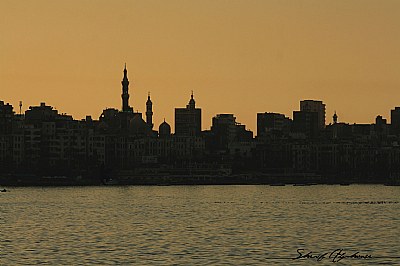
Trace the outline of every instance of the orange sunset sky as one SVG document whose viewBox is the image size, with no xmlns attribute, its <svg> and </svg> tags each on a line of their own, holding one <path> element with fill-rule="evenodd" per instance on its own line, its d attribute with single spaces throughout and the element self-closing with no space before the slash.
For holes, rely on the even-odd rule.
<svg viewBox="0 0 400 266">
<path fill-rule="evenodd" d="M 292 118 L 292 110 L 299 110 L 299 101 L 303 99 L 323 100 L 327 106 L 327 123 L 331 122 L 332 113 L 336 110 L 340 121 L 352 123 L 372 123 L 377 115 L 382 115 L 390 121 L 390 109 L 400 105 L 400 1 L 378 0 L 308 0 L 281 0 L 277 1 L 261 0 L 198 0 L 157 0 L 136 1 L 130 0 L 17 0 L 0 0 L 0 100 L 11 103 L 17 112 L 20 99 L 24 104 L 23 109 L 45 102 L 57 108 L 59 112 L 71 114 L 76 120 L 91 115 L 97 119 L 105 107 L 121 108 L 121 83 L 124 63 L 127 63 L 130 86 L 130 106 L 144 114 L 147 91 L 151 92 L 156 129 L 164 117 L 173 127 L 174 107 L 186 107 L 193 89 L 197 106 L 202 108 L 203 130 L 210 127 L 212 117 L 218 113 L 234 113 L 239 122 L 256 132 L 256 112 L 280 112 Z"/>
</svg>

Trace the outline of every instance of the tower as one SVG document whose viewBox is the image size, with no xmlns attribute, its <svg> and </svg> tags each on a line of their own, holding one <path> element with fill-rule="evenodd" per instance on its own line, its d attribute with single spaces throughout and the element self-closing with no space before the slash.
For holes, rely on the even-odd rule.
<svg viewBox="0 0 400 266">
<path fill-rule="evenodd" d="M 196 108 L 193 94 L 192 90 L 191 98 L 185 108 L 175 108 L 175 134 L 179 136 L 196 136 L 200 135 L 201 131 L 201 108 Z"/>
<path fill-rule="evenodd" d="M 125 63 L 124 72 L 124 76 L 122 82 L 121 80 L 122 88 L 122 93 L 121 98 L 122 96 L 122 111 L 125 112 L 133 112 L 133 108 L 129 106 L 129 79 L 128 81 L 126 65 Z"/>
<path fill-rule="evenodd" d="M 191 93 L 191 98 L 188 105 L 187 104 L 187 109 L 194 110 L 195 108 L 195 102 L 193 93 L 193 89 Z"/>
<path fill-rule="evenodd" d="M 152 118 L 153 114 L 152 107 L 152 102 L 150 98 L 150 91 L 148 94 L 148 98 L 146 104 L 146 122 L 148 126 L 152 129 L 153 127 Z"/>
<path fill-rule="evenodd" d="M 335 110 L 333 117 L 333 123 L 336 124 L 338 120 L 338 117 Z"/>
</svg>

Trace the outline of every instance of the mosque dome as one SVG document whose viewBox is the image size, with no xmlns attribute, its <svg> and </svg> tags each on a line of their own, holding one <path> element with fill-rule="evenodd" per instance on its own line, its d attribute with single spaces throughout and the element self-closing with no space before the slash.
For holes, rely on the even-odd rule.
<svg viewBox="0 0 400 266">
<path fill-rule="evenodd" d="M 164 122 L 160 124 L 159 129 L 159 136 L 162 137 L 166 137 L 171 135 L 171 128 L 169 124 L 164 120 Z"/>
</svg>

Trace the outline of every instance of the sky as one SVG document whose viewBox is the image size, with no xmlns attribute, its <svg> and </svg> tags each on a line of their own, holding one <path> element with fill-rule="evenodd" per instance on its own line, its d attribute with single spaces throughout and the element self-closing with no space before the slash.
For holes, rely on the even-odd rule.
<svg viewBox="0 0 400 266">
<path fill-rule="evenodd" d="M 112 0 L 0 0 L 0 100 L 11 103 L 19 113 L 18 101 L 23 101 L 23 110 L 43 102 L 54 107 L 61 113 L 71 114 L 77 120 L 89 115 L 97 120 L 104 108 L 121 108 L 121 82 L 126 62 L 130 84 L 130 105 L 137 111 L 144 113 L 148 91 L 152 97 L 155 128 L 165 119 L 174 127 L 174 107 L 186 107 L 193 89 L 196 106 L 202 108 L 202 129 L 209 129 L 212 117 L 220 113 L 234 113 L 238 121 L 256 132 L 256 113 L 261 112 L 277 112 L 292 117 L 292 112 L 299 109 L 299 101 L 305 99 L 323 100 L 327 107 L 327 125 L 331 122 L 335 109 L 341 122 L 356 123 L 372 123 L 379 114 L 390 120 L 390 110 L 400 105 L 400 2 L 396 0 L 220 0 Z"/>
</svg>

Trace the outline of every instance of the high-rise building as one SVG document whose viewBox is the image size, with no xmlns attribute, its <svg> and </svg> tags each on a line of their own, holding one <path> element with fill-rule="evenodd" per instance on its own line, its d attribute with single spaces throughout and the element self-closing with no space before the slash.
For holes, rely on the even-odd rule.
<svg viewBox="0 0 400 266">
<path fill-rule="evenodd" d="M 250 141 L 253 137 L 253 131 L 247 130 L 245 125 L 241 125 L 240 123 L 236 122 L 236 117 L 232 114 L 217 114 L 212 120 L 212 124 L 211 129 L 213 144 L 215 149 L 225 150 L 229 148 L 233 143 L 240 142 L 246 142 Z"/>
<path fill-rule="evenodd" d="M 195 107 L 195 101 L 193 95 L 193 91 L 190 100 L 186 108 L 175 108 L 175 134 L 183 136 L 196 136 L 200 135 L 201 131 L 201 109 Z"/>
<path fill-rule="evenodd" d="M 265 136 L 272 132 L 276 132 L 289 133 L 290 129 L 290 119 L 283 114 L 275 113 L 269 113 L 265 112 L 267 113 L 257 113 L 257 135 L 258 137 Z"/>
<path fill-rule="evenodd" d="M 11 122 L 14 115 L 13 106 L 8 103 L 4 105 L 4 101 L 0 101 L 0 134 L 5 133 L 10 133 L 12 125 Z"/>
<path fill-rule="evenodd" d="M 395 134 L 399 134 L 400 132 L 400 107 L 395 107 L 395 109 L 391 110 L 391 128 L 393 133 Z"/>
<path fill-rule="evenodd" d="M 219 114 L 212 118 L 212 122 L 211 131 L 212 132 L 215 139 L 215 143 L 217 148 L 223 149 L 227 148 L 229 143 L 233 142 L 236 138 L 236 116 L 235 118 L 233 114 Z"/>
<path fill-rule="evenodd" d="M 318 113 L 318 128 L 320 129 L 324 129 L 325 127 L 325 111 L 326 113 L 325 105 L 322 101 L 310 100 L 303 100 L 301 101 L 300 102 L 300 111 L 309 112 L 314 112 Z"/>
<path fill-rule="evenodd" d="M 304 133 L 307 137 L 311 137 L 312 138 L 317 136 L 319 131 L 319 117 L 317 112 L 298 111 L 294 111 L 293 114 L 293 132 L 300 133 Z"/>
</svg>

